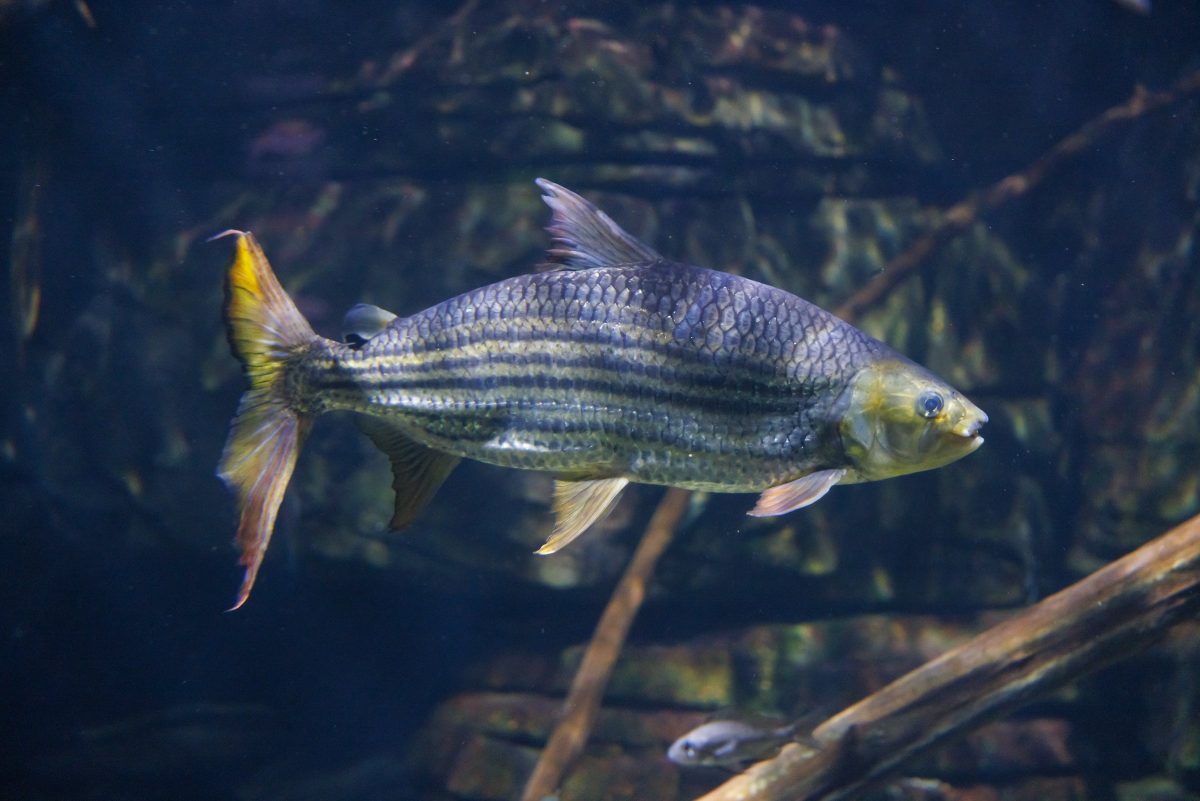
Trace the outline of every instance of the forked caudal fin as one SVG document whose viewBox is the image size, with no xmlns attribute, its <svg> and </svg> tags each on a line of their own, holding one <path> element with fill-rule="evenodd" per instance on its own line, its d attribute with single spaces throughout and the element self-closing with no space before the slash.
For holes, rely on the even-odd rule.
<svg viewBox="0 0 1200 801">
<path fill-rule="evenodd" d="M 237 236 L 236 253 L 226 277 L 224 314 L 230 346 L 242 364 L 251 388 L 243 394 L 222 455 L 218 475 L 237 493 L 240 518 L 236 538 L 245 572 L 233 610 L 243 605 L 249 596 L 273 530 L 274 523 L 300 449 L 311 424 L 311 418 L 292 408 L 285 393 L 284 374 L 289 360 L 318 338 L 276 278 L 263 251 L 252 234 L 229 230 L 215 237 Z"/>
</svg>

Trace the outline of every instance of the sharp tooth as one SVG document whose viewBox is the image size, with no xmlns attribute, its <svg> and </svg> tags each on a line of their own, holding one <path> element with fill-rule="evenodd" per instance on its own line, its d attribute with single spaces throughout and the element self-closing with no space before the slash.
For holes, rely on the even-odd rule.
<svg viewBox="0 0 1200 801">
<path fill-rule="evenodd" d="M 987 419 L 977 419 L 955 430 L 955 433 L 966 438 L 972 438 L 976 436 Z"/>
</svg>

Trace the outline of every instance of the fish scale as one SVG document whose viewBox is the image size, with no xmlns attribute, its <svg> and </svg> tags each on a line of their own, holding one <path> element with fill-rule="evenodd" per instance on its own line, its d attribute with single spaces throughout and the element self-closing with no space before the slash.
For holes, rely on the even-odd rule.
<svg viewBox="0 0 1200 801">
<path fill-rule="evenodd" d="M 461 458 L 555 473 L 555 528 L 540 553 L 553 553 L 606 516 L 629 481 L 717 491 L 762 491 L 752 515 L 778 515 L 816 502 L 835 484 L 874 480 L 944 465 L 978 448 L 986 415 L 940 379 L 864 333 L 790 293 L 738 276 L 667 260 L 619 228 L 607 215 L 568 189 L 538 179 L 553 212 L 548 270 L 476 289 L 405 318 L 361 303 L 346 314 L 344 343 L 317 337 L 283 289 L 253 235 L 237 232 L 237 253 L 227 275 L 225 315 L 231 343 L 249 379 L 221 459 L 220 474 L 238 493 L 240 516 L 237 538 L 246 571 L 235 607 L 245 602 L 256 576 L 302 444 L 317 414 L 338 410 L 356 411 L 360 426 L 391 459 L 396 503 L 391 526 L 403 529 L 417 516 Z"/>
<path fill-rule="evenodd" d="M 824 466 L 832 442 L 821 434 L 847 380 L 873 350 L 866 335 L 799 298 L 745 278 L 681 264 L 668 262 L 520 276 L 462 295 L 395 323 L 360 350 L 334 346 L 335 369 L 324 358 L 314 370 L 312 401 L 322 410 L 341 409 L 393 417 L 420 442 L 455 454 L 501 465 L 588 475 L 614 471 L 636 481 L 724 491 L 756 491 Z M 768 338 L 766 318 L 748 313 L 754 299 L 776 311 L 779 339 Z M 462 436 L 473 416 L 496 424 L 476 428 L 475 439 Z M 410 413 L 436 407 L 445 420 Z"/>
</svg>

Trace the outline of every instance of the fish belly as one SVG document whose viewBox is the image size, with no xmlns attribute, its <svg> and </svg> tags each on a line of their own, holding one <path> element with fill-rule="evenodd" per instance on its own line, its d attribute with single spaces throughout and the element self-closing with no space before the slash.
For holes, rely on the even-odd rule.
<svg viewBox="0 0 1200 801">
<path fill-rule="evenodd" d="M 770 289 L 726 274 L 692 268 L 680 277 L 659 265 L 653 268 L 612 268 L 524 276 L 477 290 L 395 323 L 368 346 L 339 360 L 337 385 L 325 389 L 342 395 L 341 407 L 391 419 L 418 441 L 442 451 L 502 466 L 553 471 L 568 478 L 625 477 L 635 481 L 721 491 L 758 491 L 811 471 L 828 453 L 823 429 L 839 383 L 817 370 L 797 370 L 792 363 L 802 327 L 778 323 L 790 310 L 752 296 L 755 288 Z M 817 342 L 823 329 L 813 327 Z"/>
</svg>

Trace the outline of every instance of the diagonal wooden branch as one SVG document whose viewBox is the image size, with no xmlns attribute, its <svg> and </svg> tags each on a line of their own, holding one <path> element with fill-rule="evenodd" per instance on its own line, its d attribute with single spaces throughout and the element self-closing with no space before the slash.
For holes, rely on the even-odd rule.
<svg viewBox="0 0 1200 801">
<path fill-rule="evenodd" d="M 937 742 L 1012 709 L 1027 700 L 1119 658 L 1133 654 L 1155 641 L 1171 626 L 1200 612 L 1200 516 L 1196 516 L 1128 555 L 915 670 L 826 721 L 814 730 L 815 754 L 798 746 L 787 746 L 776 758 L 756 765 L 702 797 L 699 801 L 832 801 L 849 798 Z"/>
<path fill-rule="evenodd" d="M 569 767 L 582 752 L 595 721 L 604 691 L 633 620 L 644 599 L 646 588 L 659 558 L 670 543 L 687 509 L 690 492 L 671 487 L 660 501 L 632 558 L 601 617 L 575 676 L 564 704 L 562 717 L 552 733 L 521 795 L 521 801 L 539 801 L 554 793 Z"/>
<path fill-rule="evenodd" d="M 908 721 L 898 710 L 888 724 L 902 733 L 898 738 L 880 738 L 874 730 L 866 737 L 858 728 L 878 714 L 869 704 L 888 688 L 826 722 L 813 733 L 824 746 L 815 752 L 789 746 L 774 760 L 759 765 L 706 796 L 703 801 L 773 799 L 804 792 L 803 798 L 822 799 L 842 798 L 941 737 L 1019 701 L 1019 692 L 1003 698 L 961 698 L 961 718 L 947 717 L 941 729 L 922 732 L 922 738 L 912 739 L 910 730 L 896 721 Z M 673 488 L 664 496 L 634 556 L 601 619 L 564 703 L 564 716 L 555 729 L 523 791 L 520 801 L 538 801 L 554 792 L 565 772 L 584 748 L 612 670 L 659 557 L 667 547 L 686 508 L 689 492 Z M 837 315 L 852 323 L 884 298 L 946 241 L 967 228 L 981 215 L 1030 190 L 1062 161 L 1089 146 L 1112 125 L 1144 115 L 1200 91 L 1200 71 L 1183 78 L 1167 91 L 1149 94 L 1140 87 L 1130 100 L 1105 112 L 1056 145 L 1030 167 L 949 208 L 941 223 L 885 267 L 886 271 L 837 309 Z M 1084 668 L 1069 660 L 1058 666 L 1070 677 Z M 891 749 L 899 741 L 905 747 L 880 755 L 875 747 L 882 743 Z M 471 0 L 453 18 L 458 21 L 474 8 Z M 1049 679 L 1043 676 L 1029 682 L 1036 689 Z M 973 702 L 986 704 L 977 712 Z M 949 690 L 939 685 L 935 694 Z"/>
<path fill-rule="evenodd" d="M 885 299 L 892 290 L 925 263 L 938 248 L 970 226 L 984 213 L 995 209 L 1012 199 L 1023 195 L 1038 184 L 1060 163 L 1091 146 L 1103 133 L 1116 124 L 1129 121 L 1163 108 L 1194 94 L 1200 93 L 1200 70 L 1185 76 L 1167 90 L 1152 93 L 1139 86 L 1128 100 L 1105 111 L 1059 142 L 1024 170 L 1009 176 L 980 192 L 973 194 L 947 210 L 939 223 L 886 265 L 881 273 L 841 305 L 834 313 L 843 319 L 852 322 Z"/>
</svg>

